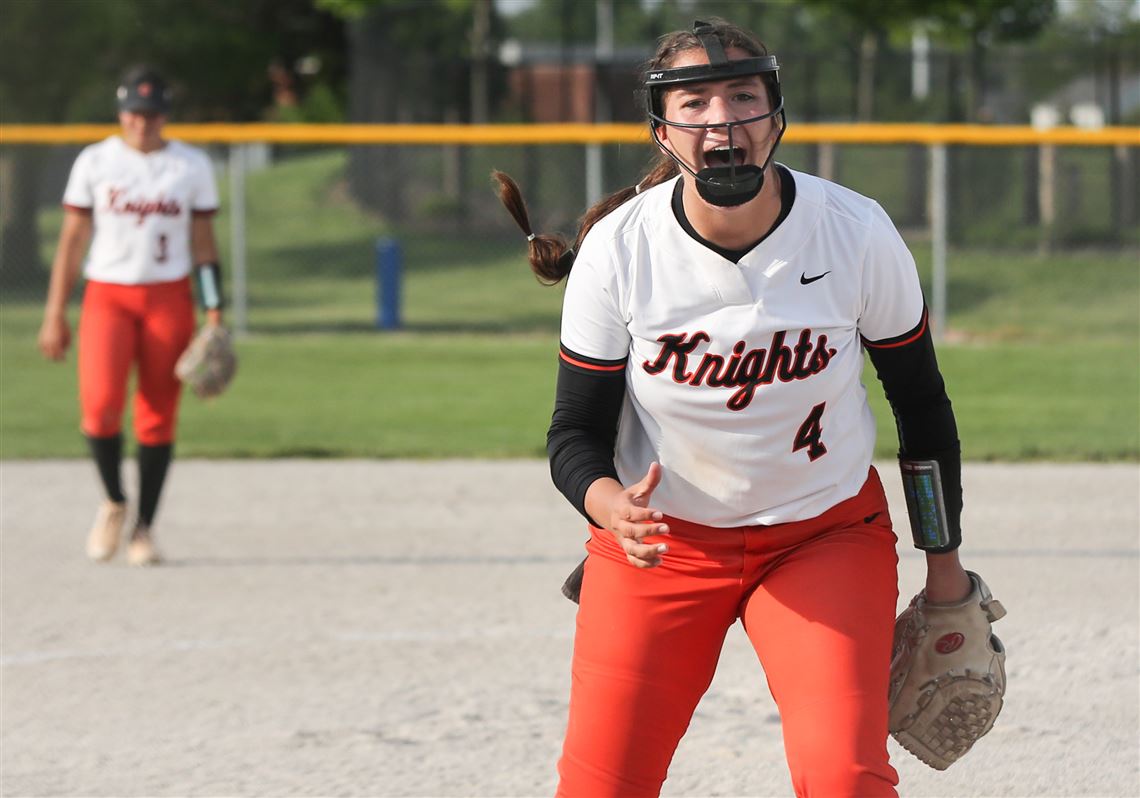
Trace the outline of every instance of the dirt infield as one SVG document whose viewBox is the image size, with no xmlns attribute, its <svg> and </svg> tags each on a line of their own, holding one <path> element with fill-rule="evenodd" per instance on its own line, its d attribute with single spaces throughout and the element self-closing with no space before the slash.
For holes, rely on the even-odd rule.
<svg viewBox="0 0 1140 798">
<path fill-rule="evenodd" d="M 97 502 L 95 471 L 87 462 L 8 462 L 0 462 L 0 667 L 0 791 L 3 795 L 180 796 L 533 796 L 551 795 L 565 717 L 574 610 L 557 589 L 582 552 L 583 524 L 554 490 L 542 462 L 184 461 L 175 463 L 158 530 L 169 564 L 147 571 L 85 562 L 82 541 Z M 937 774 L 890 743 L 906 796 L 1140 796 L 1140 556 L 1140 468 L 1124 465 L 969 465 L 965 471 L 965 564 L 981 571 L 1010 614 L 995 627 L 1009 651 L 1007 704 L 992 733 L 952 770 Z M 720 670 L 674 760 L 664 796 L 790 796 L 777 717 L 758 664 L 740 629 L 730 632 Z M 922 560 L 907 544 L 900 547 L 903 602 L 922 584 Z M 906 518 L 891 464 L 882 465 L 895 519 Z"/>
</svg>

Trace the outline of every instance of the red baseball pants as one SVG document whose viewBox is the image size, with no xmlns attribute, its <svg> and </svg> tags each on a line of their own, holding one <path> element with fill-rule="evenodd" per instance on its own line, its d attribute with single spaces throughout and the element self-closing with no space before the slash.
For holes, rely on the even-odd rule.
<svg viewBox="0 0 1140 798">
<path fill-rule="evenodd" d="M 859 798 L 896 795 L 897 775 L 888 760 L 887 734 L 889 662 L 898 589 L 896 541 L 879 477 L 873 468 L 861 492 L 814 519 L 765 527 L 717 529 L 668 518 L 672 535 L 659 538 L 671 547 L 657 568 L 643 570 L 632 566 L 610 532 L 592 528 L 575 637 L 568 730 L 559 767 L 558 797 L 658 796 L 672 757 L 698 703 L 711 682 L 727 630 L 739 617 L 758 655 L 781 716 L 785 750 L 796 796 Z"/>
<path fill-rule="evenodd" d="M 79 388 L 83 433 L 95 437 L 108 437 L 120 433 L 131 367 L 137 363 L 137 387 L 134 405 L 134 424 L 137 440 L 144 445 L 161 445 L 173 442 L 181 385 L 174 373 L 175 362 L 189 344 L 195 328 L 195 314 L 189 278 L 171 282 L 139 285 L 126 285 L 87 281 L 79 324 L 78 343 Z"/>
</svg>

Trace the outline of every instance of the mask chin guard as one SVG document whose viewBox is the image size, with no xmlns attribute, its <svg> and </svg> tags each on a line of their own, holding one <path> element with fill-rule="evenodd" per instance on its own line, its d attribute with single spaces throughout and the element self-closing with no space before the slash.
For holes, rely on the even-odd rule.
<svg viewBox="0 0 1140 798">
<path fill-rule="evenodd" d="M 704 167 L 695 173 L 697 193 L 709 204 L 720 207 L 731 207 L 746 203 L 758 195 L 764 186 L 765 171 L 756 165 L 745 165 L 740 167 L 725 166 L 721 167 Z"/>
</svg>

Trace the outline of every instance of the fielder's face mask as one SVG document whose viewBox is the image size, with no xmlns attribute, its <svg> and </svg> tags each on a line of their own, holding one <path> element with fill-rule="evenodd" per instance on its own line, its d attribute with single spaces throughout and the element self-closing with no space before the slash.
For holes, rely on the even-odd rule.
<svg viewBox="0 0 1140 798">
<path fill-rule="evenodd" d="M 764 184 L 764 176 L 787 126 L 778 76 L 779 64 L 773 55 L 730 60 L 712 25 L 699 21 L 694 24 L 693 33 L 700 40 L 710 63 L 668 69 L 652 70 L 646 73 L 645 82 L 647 107 L 653 139 L 681 168 L 695 179 L 699 195 L 712 205 L 727 207 L 743 204 L 758 195 Z M 664 95 L 667 90 L 686 84 L 733 79 L 758 74 L 768 89 L 772 111 L 737 121 L 708 124 L 687 123 L 665 118 Z M 681 128 L 712 129 L 726 128 L 728 137 L 729 158 L 726 166 L 705 167 L 695 171 L 661 142 L 657 130 L 657 125 L 668 125 Z M 779 118 L 779 130 L 769 153 L 762 166 L 735 163 L 733 137 L 735 128 L 775 117 Z"/>
</svg>

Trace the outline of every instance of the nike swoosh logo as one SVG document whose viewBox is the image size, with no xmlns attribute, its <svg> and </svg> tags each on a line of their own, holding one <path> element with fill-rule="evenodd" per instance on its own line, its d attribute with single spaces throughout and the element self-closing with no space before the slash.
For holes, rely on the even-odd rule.
<svg viewBox="0 0 1140 798">
<path fill-rule="evenodd" d="M 828 274 L 830 274 L 830 270 L 819 275 L 808 278 L 805 273 L 801 273 L 800 282 L 803 285 L 807 285 L 821 279 Z"/>
</svg>

